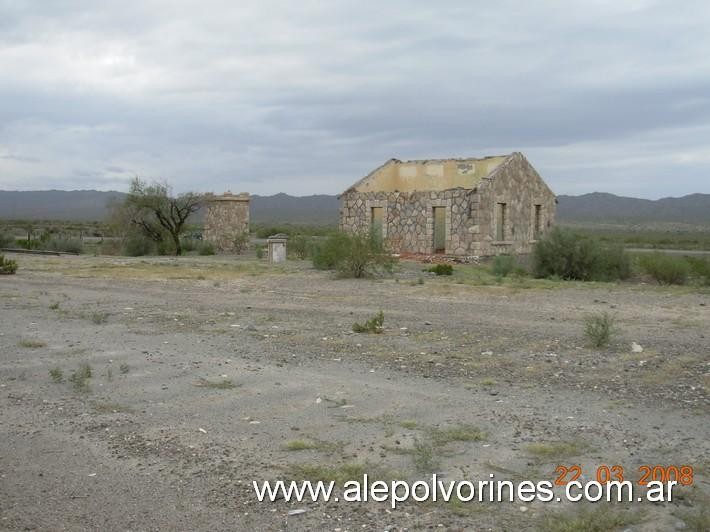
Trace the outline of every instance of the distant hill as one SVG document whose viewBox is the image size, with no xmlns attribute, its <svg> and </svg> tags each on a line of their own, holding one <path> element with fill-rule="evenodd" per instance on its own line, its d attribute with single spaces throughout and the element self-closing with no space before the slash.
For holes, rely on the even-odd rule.
<svg viewBox="0 0 710 532">
<path fill-rule="evenodd" d="M 114 201 L 120 201 L 125 197 L 125 193 L 113 191 L 108 192 L 91 190 L 71 191 L 50 190 L 46 191 L 0 191 L 0 219 L 23 220 L 60 220 L 87 221 L 102 220 L 107 216 L 109 204 Z M 339 212 L 339 202 L 336 196 L 318 195 L 296 197 L 280 193 L 272 196 L 252 195 L 250 212 L 251 220 L 258 223 L 262 222 L 281 223 L 286 222 L 312 224 L 337 223 Z"/>
<path fill-rule="evenodd" d="M 319 224 L 337 224 L 339 217 L 339 211 L 340 203 L 336 196 L 326 195 L 316 195 L 296 197 L 282 193 L 271 196 L 263 196 L 253 195 L 250 208 L 250 218 L 255 222 L 285 222 Z"/>
<path fill-rule="evenodd" d="M 579 196 L 558 196 L 558 221 L 562 223 L 577 223 L 634 225 L 647 224 L 680 224 L 710 226 L 710 194 L 693 194 L 678 198 L 667 198 L 652 200 L 616 196 L 608 193 L 592 193 Z M 108 192 L 88 190 L 80 191 L 0 191 L 0 219 L 21 219 L 36 220 L 41 219 L 86 221 L 104 219 L 108 211 L 107 204 L 112 201 L 121 200 L 126 194 L 113 191 Z M 251 220 L 257 223 L 282 223 L 286 222 L 314 224 L 338 223 L 339 201 L 335 195 L 317 195 L 297 197 L 281 193 L 272 196 L 253 195 L 251 203 Z"/>
<path fill-rule="evenodd" d="M 617 196 L 612 194 L 595 192 L 578 196 L 558 196 L 558 206 L 557 217 L 559 222 L 578 222 L 632 224 L 665 223 L 675 223 L 697 225 L 710 225 L 710 194 L 693 194 L 677 198 L 664 198 L 657 200 L 651 200 Z"/>
<path fill-rule="evenodd" d="M 126 194 L 113 191 L 108 192 L 89 190 L 70 191 L 56 190 L 48 190 L 46 191 L 0 191 L 0 219 L 27 220 L 59 220 L 88 221 L 101 220 L 105 218 L 107 213 L 107 204 L 112 201 L 121 200 Z"/>
</svg>

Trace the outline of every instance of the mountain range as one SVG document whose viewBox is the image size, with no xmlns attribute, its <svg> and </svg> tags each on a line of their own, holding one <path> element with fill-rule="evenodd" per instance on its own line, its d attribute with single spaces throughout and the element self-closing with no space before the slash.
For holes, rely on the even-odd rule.
<svg viewBox="0 0 710 532">
<path fill-rule="evenodd" d="M 653 224 L 675 224 L 710 227 L 710 194 L 693 194 L 677 198 L 665 198 L 653 200 L 617 196 L 612 194 L 595 192 L 578 196 L 559 195 L 558 202 L 557 220 L 563 223 L 617 224 L 624 225 Z M 87 190 L 75 191 L 50 190 L 44 191 L 0 191 L 0 219 L 25 220 L 62 220 L 91 221 L 104 219 L 108 212 L 108 203 L 122 200 L 125 194 L 120 192 Z M 281 193 L 271 196 L 251 195 L 251 220 L 256 223 L 263 223 L 336 224 L 338 219 L 339 201 L 335 195 L 314 195 L 297 197 Z"/>
</svg>

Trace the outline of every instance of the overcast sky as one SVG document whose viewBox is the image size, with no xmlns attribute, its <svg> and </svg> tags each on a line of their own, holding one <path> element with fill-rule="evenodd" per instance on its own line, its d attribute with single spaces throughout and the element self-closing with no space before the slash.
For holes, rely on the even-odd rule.
<svg viewBox="0 0 710 532">
<path fill-rule="evenodd" d="M 126 189 L 131 176 L 169 180 L 177 191 L 189 190 L 295 194 L 338 193 L 389 158 L 412 159 L 476 156 L 522 151 L 559 195 L 597 191 L 651 198 L 710 191 L 710 3 L 706 0 L 402 1 L 138 0 L 0 0 L 0 189 Z"/>
</svg>

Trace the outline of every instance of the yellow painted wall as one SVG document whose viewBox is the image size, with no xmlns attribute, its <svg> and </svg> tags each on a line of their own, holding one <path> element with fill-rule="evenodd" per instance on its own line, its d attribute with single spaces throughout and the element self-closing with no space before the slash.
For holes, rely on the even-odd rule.
<svg viewBox="0 0 710 532">
<path fill-rule="evenodd" d="M 440 191 L 455 188 L 473 189 L 481 182 L 482 178 L 488 175 L 505 160 L 507 156 L 497 156 L 482 159 L 441 160 L 423 161 L 392 161 L 381 168 L 371 176 L 355 187 L 355 191 L 360 192 L 379 191 L 383 192 Z"/>
</svg>

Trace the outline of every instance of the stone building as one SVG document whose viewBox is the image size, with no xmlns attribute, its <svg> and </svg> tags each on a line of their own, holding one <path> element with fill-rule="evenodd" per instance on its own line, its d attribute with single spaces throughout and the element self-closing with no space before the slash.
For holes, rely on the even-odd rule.
<svg viewBox="0 0 710 532">
<path fill-rule="evenodd" d="M 537 172 L 521 153 L 516 152 L 508 155 L 479 158 L 403 161 L 391 159 L 352 186 L 341 195 L 340 228 L 345 231 L 373 233 L 383 238 L 394 252 L 479 256 L 528 253 L 536 240 L 550 228 L 554 221 L 556 206 L 556 197 Z"/>
<path fill-rule="evenodd" d="M 249 235 L 249 206 L 250 198 L 248 193 L 233 194 L 228 191 L 221 195 L 210 195 L 205 199 L 206 207 L 203 235 L 203 240 L 212 242 L 217 252 L 231 252 L 236 250 L 235 240 Z"/>
</svg>

